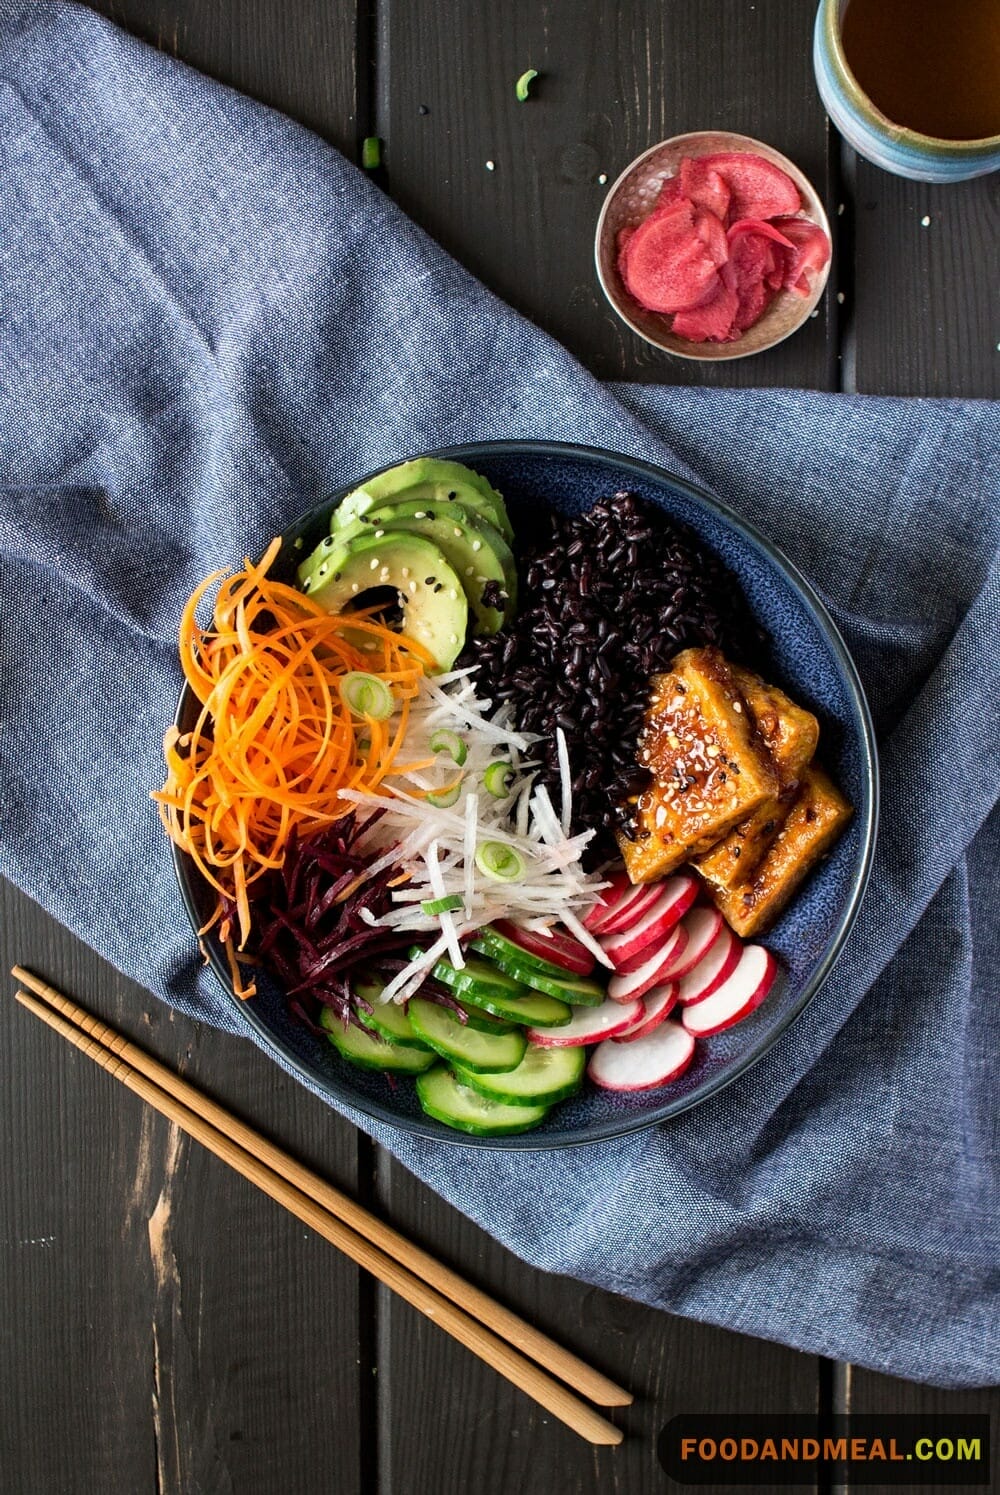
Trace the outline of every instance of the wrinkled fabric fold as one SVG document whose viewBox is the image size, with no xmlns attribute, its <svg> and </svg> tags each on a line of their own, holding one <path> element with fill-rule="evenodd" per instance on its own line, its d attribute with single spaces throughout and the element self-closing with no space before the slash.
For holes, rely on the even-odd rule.
<svg viewBox="0 0 1000 1495">
<path fill-rule="evenodd" d="M 992 1381 L 999 1361 L 996 1016 L 1000 638 L 1000 410 L 988 403 L 599 385 L 555 343 L 484 290 L 338 154 L 295 124 L 163 58 L 79 6 L 0 2 L 0 848 L 3 872 L 126 974 L 182 1011 L 234 1032 L 247 1032 L 201 967 L 174 888 L 168 852 L 147 794 L 162 780 L 161 739 L 180 686 L 174 638 L 183 601 L 205 573 L 256 551 L 327 491 L 401 456 L 468 439 L 549 438 L 603 446 L 663 464 L 705 486 L 772 536 L 821 589 L 859 664 L 879 731 L 884 800 L 874 879 L 843 956 L 804 1018 L 737 1084 L 667 1126 L 598 1146 L 534 1155 L 459 1151 L 353 1117 L 413 1171 L 527 1260 L 692 1316 L 939 1385 Z"/>
</svg>

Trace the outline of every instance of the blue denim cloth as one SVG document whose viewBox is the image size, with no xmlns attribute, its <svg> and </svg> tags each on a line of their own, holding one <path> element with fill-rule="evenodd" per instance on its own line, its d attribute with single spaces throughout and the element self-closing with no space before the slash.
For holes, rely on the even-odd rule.
<svg viewBox="0 0 1000 1495">
<path fill-rule="evenodd" d="M 335 152 L 291 122 L 168 61 L 79 7 L 0 2 L 0 692 L 0 840 L 4 873 L 127 974 L 195 1018 L 240 1030 L 195 954 L 148 791 L 162 780 L 160 741 L 179 687 L 175 640 L 181 604 L 205 572 L 252 552 L 329 489 L 403 453 L 472 438 L 551 437 L 607 446 L 687 472 L 767 531 L 822 588 L 861 668 L 881 733 L 885 809 L 873 884 L 844 956 L 805 1018 L 740 1082 L 673 1124 L 609 1144 L 530 1156 L 462 1151 L 368 1126 L 402 1162 L 523 1257 L 680 1313 L 943 1386 L 982 1383 L 997 1373 L 996 903 L 1000 613 L 997 566 L 1000 413 L 989 404 L 600 386 L 554 343 L 487 293 Z"/>
</svg>

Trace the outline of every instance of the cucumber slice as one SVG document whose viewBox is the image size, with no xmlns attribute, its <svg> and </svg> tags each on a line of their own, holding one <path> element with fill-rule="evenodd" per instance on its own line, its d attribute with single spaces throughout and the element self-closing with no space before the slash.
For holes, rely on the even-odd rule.
<svg viewBox="0 0 1000 1495">
<path fill-rule="evenodd" d="M 540 973 L 557 977 L 564 977 L 568 974 L 565 968 L 535 955 L 488 926 L 484 926 L 479 932 L 471 947 L 497 961 L 511 961 Z"/>
<path fill-rule="evenodd" d="M 502 972 L 531 988 L 577 1006 L 600 1006 L 607 997 L 606 989 L 593 980 L 562 971 L 558 977 L 537 970 L 519 960 L 495 955 L 490 957 Z M 476 949 L 479 942 L 472 942 L 470 948 Z"/>
<path fill-rule="evenodd" d="M 413 1028 L 406 1010 L 393 1002 L 383 1003 L 380 998 L 385 983 L 374 981 L 370 982 L 356 982 L 354 988 L 355 994 L 370 1002 L 374 1010 L 371 1014 L 362 1009 L 357 1010 L 358 1021 L 366 1028 L 389 1043 L 426 1051 L 429 1046 Z"/>
<path fill-rule="evenodd" d="M 414 996 L 409 1004 L 409 1016 L 415 1030 L 431 1048 L 448 1060 L 452 1060 L 475 1072 L 503 1072 L 515 1069 L 523 1059 L 528 1043 L 523 1031 L 514 1030 L 505 1034 L 493 1034 L 469 1028 L 448 1007 Z"/>
<path fill-rule="evenodd" d="M 462 1084 L 453 1071 L 444 1065 L 439 1065 L 416 1078 L 416 1091 L 422 1108 L 426 1114 L 450 1127 L 473 1135 L 496 1136 L 527 1131 L 538 1125 L 548 1113 L 548 1107 L 543 1105 L 506 1105 L 478 1093 Z"/>
<path fill-rule="evenodd" d="M 389 1042 L 375 1034 L 352 1023 L 346 1027 L 330 1008 L 324 1006 L 320 1021 L 330 1041 L 344 1059 L 363 1069 L 399 1073 L 418 1074 L 426 1070 L 435 1062 L 436 1056 L 430 1049 Z"/>
<path fill-rule="evenodd" d="M 524 1059 L 516 1069 L 503 1074 L 480 1074 L 455 1066 L 459 1080 L 484 1096 L 514 1107 L 523 1106 L 551 1105 L 574 1094 L 581 1088 L 586 1061 L 586 1049 L 582 1046 L 559 1048 L 541 1048 L 529 1043 Z"/>
<path fill-rule="evenodd" d="M 448 987 L 467 1005 L 477 1006 L 494 1015 L 527 1026 L 545 1027 L 562 1025 L 571 1021 L 572 1013 L 569 1005 L 545 994 L 533 992 L 492 965 L 470 957 L 461 971 L 442 959 L 433 968 L 432 977 Z"/>
</svg>

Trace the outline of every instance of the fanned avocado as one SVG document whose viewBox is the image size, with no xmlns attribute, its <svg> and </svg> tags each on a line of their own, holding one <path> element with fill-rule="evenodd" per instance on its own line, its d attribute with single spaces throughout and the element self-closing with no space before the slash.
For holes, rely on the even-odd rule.
<svg viewBox="0 0 1000 1495">
<path fill-rule="evenodd" d="M 428 503 L 420 500 L 392 503 L 372 509 L 357 522 L 357 528 L 369 534 L 411 532 L 420 534 L 437 545 L 460 578 L 475 621 L 474 632 L 490 636 L 500 629 L 516 604 L 516 571 L 513 554 L 500 533 L 481 516 L 469 513 L 462 505 L 455 503 Z M 355 534 L 353 525 L 332 538 Z"/>
<path fill-rule="evenodd" d="M 473 513 L 481 513 L 504 537 L 509 544 L 513 539 L 513 532 L 502 496 L 483 477 L 461 463 L 439 458 L 423 457 L 414 459 L 377 474 L 346 496 L 332 516 L 332 530 L 339 530 L 373 509 L 390 501 L 419 501 L 427 503 L 457 502 Z"/>
<path fill-rule="evenodd" d="M 323 579 L 317 569 L 318 586 L 305 588 L 317 603 L 331 613 L 341 612 L 350 606 L 364 606 L 366 592 L 373 589 L 396 588 L 403 617 L 400 631 L 430 651 L 440 672 L 451 668 L 465 642 L 469 611 L 462 583 L 438 546 L 418 533 L 388 531 L 382 535 L 366 534 L 333 551 Z"/>
</svg>

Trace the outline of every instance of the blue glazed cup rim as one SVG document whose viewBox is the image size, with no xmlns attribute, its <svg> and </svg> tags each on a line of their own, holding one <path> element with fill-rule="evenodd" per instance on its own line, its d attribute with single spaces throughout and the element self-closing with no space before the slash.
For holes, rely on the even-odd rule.
<svg viewBox="0 0 1000 1495">
<path fill-rule="evenodd" d="M 964 161 L 971 156 L 984 155 L 1000 150 L 1000 133 L 989 136 L 957 140 L 929 135 L 898 123 L 882 112 L 861 86 L 847 59 L 842 40 L 842 13 L 848 0 L 820 0 L 824 40 L 831 60 L 838 72 L 838 80 L 853 107 L 868 125 L 902 147 L 908 147 L 920 154 L 943 160 Z"/>
<path fill-rule="evenodd" d="M 862 837 L 849 895 L 820 959 L 782 1020 L 723 1071 L 689 1094 L 665 1099 L 662 1105 L 632 1117 L 623 1115 L 563 1133 L 530 1132 L 504 1137 L 479 1137 L 458 1132 L 425 1117 L 402 1115 L 373 1097 L 357 1094 L 311 1065 L 275 1034 L 253 1002 L 236 997 L 225 956 L 215 940 L 204 941 L 208 962 L 227 999 L 262 1041 L 300 1081 L 356 1112 L 407 1133 L 460 1147 L 539 1152 L 609 1140 L 643 1131 L 703 1103 L 729 1086 L 762 1058 L 795 1023 L 818 992 L 840 954 L 859 911 L 871 873 L 878 825 L 879 778 L 876 740 L 869 706 L 855 664 L 826 606 L 810 582 L 763 532 L 704 490 L 664 468 L 608 449 L 562 442 L 511 440 L 462 444 L 416 452 L 398 459 L 399 463 L 422 455 L 472 464 L 495 457 L 563 458 L 596 462 L 681 491 L 694 507 L 706 511 L 761 553 L 791 587 L 818 627 L 840 670 L 860 732 L 862 803 L 855 807 Z M 171 840 L 174 871 L 186 913 L 196 935 L 201 921 L 195 893 L 196 874 L 188 856 Z M 286 546 L 306 530 L 339 498 L 396 462 L 386 463 L 324 498 L 282 534 Z M 180 694 L 174 721 L 180 731 L 187 727 L 194 698 L 186 683 Z"/>
</svg>

